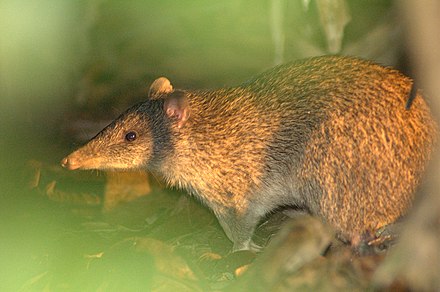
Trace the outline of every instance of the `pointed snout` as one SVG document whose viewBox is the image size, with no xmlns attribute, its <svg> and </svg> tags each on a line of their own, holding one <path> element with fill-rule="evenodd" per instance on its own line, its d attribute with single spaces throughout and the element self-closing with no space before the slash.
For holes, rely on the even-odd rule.
<svg viewBox="0 0 440 292">
<path fill-rule="evenodd" d="M 66 168 L 70 170 L 74 170 L 80 168 L 81 166 L 81 165 L 78 160 L 73 157 L 72 157 L 69 155 L 61 160 L 61 163 L 62 167 Z"/>
<path fill-rule="evenodd" d="M 69 170 L 73 170 L 82 169 L 84 170 L 89 169 L 103 169 L 105 168 L 101 161 L 103 161 L 102 156 L 97 154 L 89 149 L 91 148 L 86 146 L 82 147 L 68 155 L 60 161 L 61 166 Z"/>
</svg>

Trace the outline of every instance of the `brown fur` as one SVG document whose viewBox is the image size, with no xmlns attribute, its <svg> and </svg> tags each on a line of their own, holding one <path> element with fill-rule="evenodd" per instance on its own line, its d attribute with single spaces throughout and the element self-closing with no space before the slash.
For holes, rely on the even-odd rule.
<svg viewBox="0 0 440 292">
<path fill-rule="evenodd" d="M 130 109 L 87 144 L 63 160 L 63 165 L 69 168 L 148 168 L 163 175 L 171 185 L 176 185 L 194 194 L 214 211 L 229 238 L 234 242 L 234 250 L 252 248 L 251 236 L 257 223 L 264 215 L 280 206 L 292 205 L 319 216 L 333 225 L 344 237 L 355 241 L 365 233 L 372 232 L 394 221 L 410 207 L 413 195 L 431 151 L 436 135 L 436 127 L 424 99 L 418 93 L 408 111 L 405 106 L 411 91 L 412 81 L 397 71 L 354 58 L 329 56 L 309 59 L 277 67 L 238 87 L 208 91 L 180 91 L 178 97 L 158 80 L 150 91 L 154 97 Z M 128 143 L 124 138 L 129 131 L 137 132 L 137 140 Z M 172 112 L 167 106 L 173 104 Z"/>
</svg>

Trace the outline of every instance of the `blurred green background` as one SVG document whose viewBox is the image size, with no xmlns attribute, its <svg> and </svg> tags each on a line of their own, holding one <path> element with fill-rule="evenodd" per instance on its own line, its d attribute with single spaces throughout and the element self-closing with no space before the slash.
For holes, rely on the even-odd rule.
<svg viewBox="0 0 440 292">
<path fill-rule="evenodd" d="M 71 246 L 94 242 L 77 238 L 78 242 L 60 238 L 59 234 L 70 228 L 77 218 L 66 208 L 53 203 L 29 190 L 29 160 L 37 160 L 47 167 L 56 167 L 61 158 L 84 139 L 83 129 L 66 130 L 81 116 L 89 120 L 112 119 L 126 107 L 141 99 L 136 93 L 145 88 L 158 76 L 167 76 L 177 88 L 211 88 L 238 84 L 276 64 L 304 57 L 333 53 L 355 55 L 404 68 L 404 54 L 401 38 L 401 27 L 392 1 L 378 0 L 344 1 L 256 0 L 131 1 L 100 0 L 84 1 L 40 1 L 2 0 L 0 4 L 0 237 L 0 291 L 11 291 L 21 288 L 32 290 L 32 283 L 51 269 L 47 259 L 53 251 L 69 251 Z M 75 269 L 75 259 L 71 265 L 66 258 L 65 278 Z"/>
</svg>

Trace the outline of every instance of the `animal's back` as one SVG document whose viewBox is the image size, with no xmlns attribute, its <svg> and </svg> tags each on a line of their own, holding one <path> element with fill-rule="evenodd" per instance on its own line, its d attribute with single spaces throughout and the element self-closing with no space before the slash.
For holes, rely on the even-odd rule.
<svg viewBox="0 0 440 292">
<path fill-rule="evenodd" d="M 285 114 L 278 132 L 279 139 L 274 141 L 274 155 L 291 155 L 297 163 L 295 186 L 305 199 L 305 204 L 312 212 L 320 215 L 350 239 L 355 240 L 364 233 L 373 232 L 379 228 L 391 223 L 405 213 L 410 205 L 433 146 L 437 129 L 427 105 L 422 96 L 418 93 L 409 109 L 404 108 L 410 97 L 413 81 L 397 71 L 353 58 L 319 57 L 307 61 L 278 67 L 253 81 L 250 85 L 257 92 L 265 92 L 260 97 L 279 100 Z M 291 135 L 290 145 L 286 144 L 287 135 Z M 284 151 L 277 143 L 286 147 Z M 296 154 L 290 150 L 296 148 Z"/>
<path fill-rule="evenodd" d="M 305 209 L 324 218 L 350 240 L 393 222 L 408 209 L 430 153 L 436 132 L 436 126 L 422 96 L 418 93 L 410 109 L 405 109 L 413 84 L 412 80 L 395 70 L 354 58 L 328 57 L 318 57 L 276 67 L 238 87 L 231 89 L 197 93 L 192 107 L 195 108 L 194 127 L 189 131 L 193 141 L 198 141 L 210 154 L 211 159 L 207 160 L 204 153 L 190 153 L 188 157 L 202 158 L 207 162 L 198 164 L 203 175 L 192 174 L 212 189 L 201 189 L 199 193 L 206 196 L 207 203 L 218 202 L 212 208 L 230 207 L 248 209 L 252 208 L 261 215 L 279 206 L 291 204 Z M 216 177 L 211 176 L 213 172 L 219 172 Z M 203 103 L 202 110 L 196 107 Z M 234 194 L 230 198 L 225 193 Z M 209 165 L 205 173 L 204 166 Z"/>
</svg>

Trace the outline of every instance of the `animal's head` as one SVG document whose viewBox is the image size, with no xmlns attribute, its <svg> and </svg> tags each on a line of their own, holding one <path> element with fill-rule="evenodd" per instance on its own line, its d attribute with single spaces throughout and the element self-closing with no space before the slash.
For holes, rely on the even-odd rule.
<svg viewBox="0 0 440 292">
<path fill-rule="evenodd" d="M 185 92 L 178 90 L 174 90 L 168 79 L 162 77 L 155 80 L 150 87 L 147 100 L 130 108 L 99 133 L 86 144 L 66 157 L 61 162 L 62 166 L 71 170 L 78 169 L 133 169 L 146 167 L 163 157 L 172 150 L 172 140 L 171 127 L 182 128 L 189 117 L 189 110 Z"/>
</svg>

